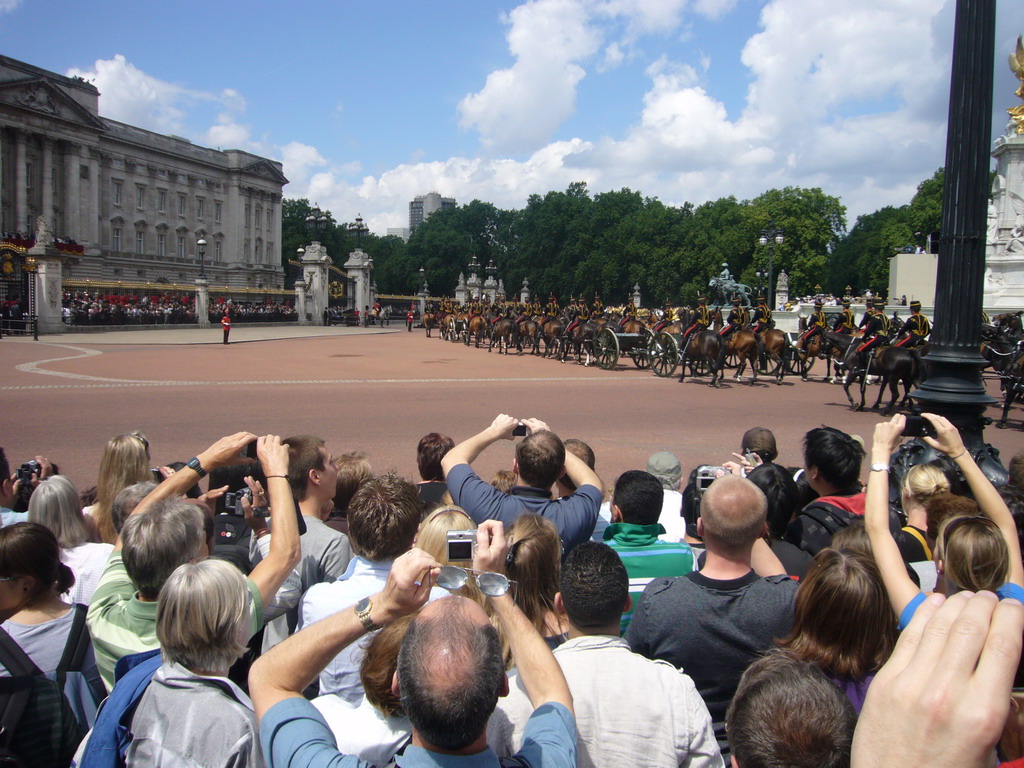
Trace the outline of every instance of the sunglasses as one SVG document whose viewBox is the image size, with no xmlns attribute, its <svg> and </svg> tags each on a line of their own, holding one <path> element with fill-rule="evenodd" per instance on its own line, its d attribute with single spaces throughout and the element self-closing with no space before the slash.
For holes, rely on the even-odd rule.
<svg viewBox="0 0 1024 768">
<path fill-rule="evenodd" d="M 455 566 L 443 566 L 435 579 L 435 584 L 449 591 L 455 591 L 466 585 L 472 578 L 484 595 L 492 597 L 502 596 L 508 592 L 510 587 L 517 583 L 498 573 L 463 568 Z"/>
</svg>

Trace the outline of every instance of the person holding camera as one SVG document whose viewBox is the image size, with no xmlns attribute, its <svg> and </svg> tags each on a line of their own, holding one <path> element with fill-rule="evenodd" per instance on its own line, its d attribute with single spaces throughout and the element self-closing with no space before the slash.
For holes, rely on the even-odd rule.
<svg viewBox="0 0 1024 768">
<path fill-rule="evenodd" d="M 470 577 L 484 590 L 495 620 L 510 643 L 513 660 L 534 709 L 515 765 L 569 768 L 576 765 L 577 741 L 572 696 L 558 663 L 538 633 L 513 602 L 508 579 L 501 573 L 508 550 L 501 523 L 487 520 L 478 530 L 472 571 L 441 566 L 423 551 L 415 548 L 396 558 L 384 584 L 368 597 L 303 630 L 271 650 L 253 665 L 249 686 L 259 721 L 264 758 L 269 766 L 369 766 L 356 758 L 342 756 L 324 719 L 300 693 L 330 660 L 357 643 L 361 637 L 421 608 L 427 602 L 435 583 L 455 590 Z M 411 623 L 402 640 L 392 690 L 397 693 L 414 730 L 412 740 L 399 762 L 408 766 L 497 766 L 498 758 L 486 741 L 486 725 L 500 695 L 509 691 L 498 634 L 483 608 L 467 598 L 451 596 L 430 602 Z"/>
<path fill-rule="evenodd" d="M 28 501 L 33 489 L 43 479 L 56 473 L 56 468 L 44 457 L 38 455 L 32 460 L 26 462 L 13 473 L 3 449 L 0 447 L 0 521 L 4 527 L 28 520 Z M 15 511 L 17 507 L 20 511 Z"/>
<path fill-rule="evenodd" d="M 710 711 L 723 757 L 729 749 L 724 727 L 726 712 L 744 670 L 759 654 L 773 646 L 775 639 L 789 634 L 792 624 L 797 583 L 786 575 L 783 566 L 765 543 L 767 503 L 764 494 L 748 479 L 728 474 L 714 480 L 704 494 L 697 523 L 698 534 L 705 542 L 706 559 L 701 571 L 674 578 L 659 578 L 649 582 L 636 606 L 625 638 L 632 650 L 648 658 L 664 660 L 689 673 Z"/>
<path fill-rule="evenodd" d="M 565 449 L 563 441 L 538 419 L 519 420 L 506 414 L 499 414 L 487 429 L 455 446 L 443 457 L 442 468 L 454 503 L 461 507 L 479 524 L 488 519 L 496 519 L 509 526 L 524 512 L 536 513 L 551 520 L 558 530 L 565 554 L 593 534 L 602 499 L 600 478 L 587 464 Z M 470 466 L 483 450 L 500 440 L 511 440 L 520 435 L 525 438 L 517 444 L 512 469 L 521 484 L 515 485 L 507 495 L 483 481 Z M 553 487 L 566 474 L 576 487 L 576 491 L 567 497 L 552 499 Z"/>
</svg>

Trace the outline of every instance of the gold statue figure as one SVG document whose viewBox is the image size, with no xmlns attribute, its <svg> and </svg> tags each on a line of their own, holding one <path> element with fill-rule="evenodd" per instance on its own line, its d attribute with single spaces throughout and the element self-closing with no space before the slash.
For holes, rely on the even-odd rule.
<svg viewBox="0 0 1024 768">
<path fill-rule="evenodd" d="M 1009 67 L 1021 83 L 1015 93 L 1019 98 L 1024 99 L 1024 43 L 1022 43 L 1022 36 L 1018 36 L 1017 40 L 1016 51 L 1009 56 Z M 1006 109 L 1016 126 L 1016 133 L 1019 135 L 1024 135 L 1024 104 Z"/>
</svg>

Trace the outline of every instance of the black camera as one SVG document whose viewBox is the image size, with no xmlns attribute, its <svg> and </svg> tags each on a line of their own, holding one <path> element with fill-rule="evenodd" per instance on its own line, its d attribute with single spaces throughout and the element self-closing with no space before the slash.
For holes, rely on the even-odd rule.
<svg viewBox="0 0 1024 768">
<path fill-rule="evenodd" d="M 17 471 L 17 479 L 22 481 L 23 486 L 27 485 L 31 486 L 32 476 L 41 474 L 41 467 L 38 461 L 34 460 L 30 460 L 22 464 Z"/>
</svg>

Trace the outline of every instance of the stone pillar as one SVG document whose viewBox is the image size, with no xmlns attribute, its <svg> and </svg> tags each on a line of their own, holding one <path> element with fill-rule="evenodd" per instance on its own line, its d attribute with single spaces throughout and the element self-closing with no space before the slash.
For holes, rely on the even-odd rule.
<svg viewBox="0 0 1024 768">
<path fill-rule="evenodd" d="M 983 305 L 986 309 L 1017 308 L 1024 306 L 1024 228 L 1017 225 L 1018 217 L 1011 194 L 1024 197 L 1024 136 L 1014 134 L 996 138 L 992 155 L 996 160 L 996 177 L 992 191 L 992 201 L 990 205 L 985 256 L 986 268 Z"/>
<path fill-rule="evenodd" d="M 429 289 L 425 280 L 418 294 L 419 300 L 419 309 L 421 317 L 426 313 L 426 304 L 429 297 Z"/>
<path fill-rule="evenodd" d="M 632 299 L 634 305 L 638 308 L 642 306 L 641 301 L 641 296 L 640 287 L 638 283 L 636 283 L 633 288 Z"/>
<path fill-rule="evenodd" d="M 38 217 L 35 236 L 36 242 L 28 251 L 26 256 L 35 260 L 36 264 L 35 285 L 36 297 L 35 312 L 38 319 L 38 332 L 45 334 L 64 333 L 62 318 L 62 257 L 59 251 L 53 244 L 53 236 L 45 219 Z"/>
<path fill-rule="evenodd" d="M 27 189 L 27 154 L 26 143 L 27 137 L 24 131 L 14 130 L 15 140 L 15 223 L 14 230 L 27 233 L 31 229 L 27 223 L 28 208 Z"/>
<path fill-rule="evenodd" d="M 311 325 L 324 325 L 324 314 L 328 306 L 328 270 L 331 263 L 325 247 L 318 241 L 313 241 L 306 249 L 301 259 L 304 281 L 306 285 L 306 297 L 311 318 Z"/>
<path fill-rule="evenodd" d="M 788 274 L 784 271 L 780 271 L 776 285 L 775 292 L 775 300 L 776 306 L 784 306 L 789 300 L 789 285 Z M 774 311 L 775 307 L 770 308 Z"/>
<path fill-rule="evenodd" d="M 300 279 L 295 281 L 294 288 L 295 292 L 296 310 L 299 325 L 308 325 L 309 323 L 306 312 L 306 284 L 304 280 Z"/>
<path fill-rule="evenodd" d="M 196 289 L 194 310 L 195 309 L 197 324 L 198 328 L 210 328 L 209 311 L 209 298 L 208 291 L 209 281 L 205 279 L 199 278 L 195 280 Z"/>
<path fill-rule="evenodd" d="M 56 229 L 53 212 L 53 140 L 44 136 L 42 140 L 42 168 L 41 201 L 40 212 L 51 229 Z"/>
<path fill-rule="evenodd" d="M 65 143 L 64 174 L 63 208 L 65 213 L 64 220 L 64 234 L 76 240 L 81 241 L 85 239 L 81 227 L 81 214 L 80 169 L 79 156 L 80 146 L 72 143 Z"/>
<path fill-rule="evenodd" d="M 455 292 L 455 299 L 458 304 L 465 304 L 467 297 L 467 286 L 464 274 L 460 272 L 457 286 Z"/>
<path fill-rule="evenodd" d="M 100 151 L 96 148 L 90 148 L 89 155 L 89 175 L 90 187 L 87 204 L 85 208 L 88 218 L 83 229 L 87 242 L 98 247 L 100 243 L 100 230 L 99 221 L 101 186 L 102 182 L 101 175 Z"/>
<path fill-rule="evenodd" d="M 529 287 L 528 279 L 524 278 L 522 286 L 520 290 L 520 302 L 527 305 L 530 301 L 531 295 Z"/>
<path fill-rule="evenodd" d="M 355 308 L 359 310 L 361 319 L 366 306 L 373 304 L 371 284 L 370 256 L 358 248 L 351 252 L 344 266 L 345 270 L 350 277 L 354 279 L 354 286 L 353 297 L 355 304 Z"/>
</svg>

